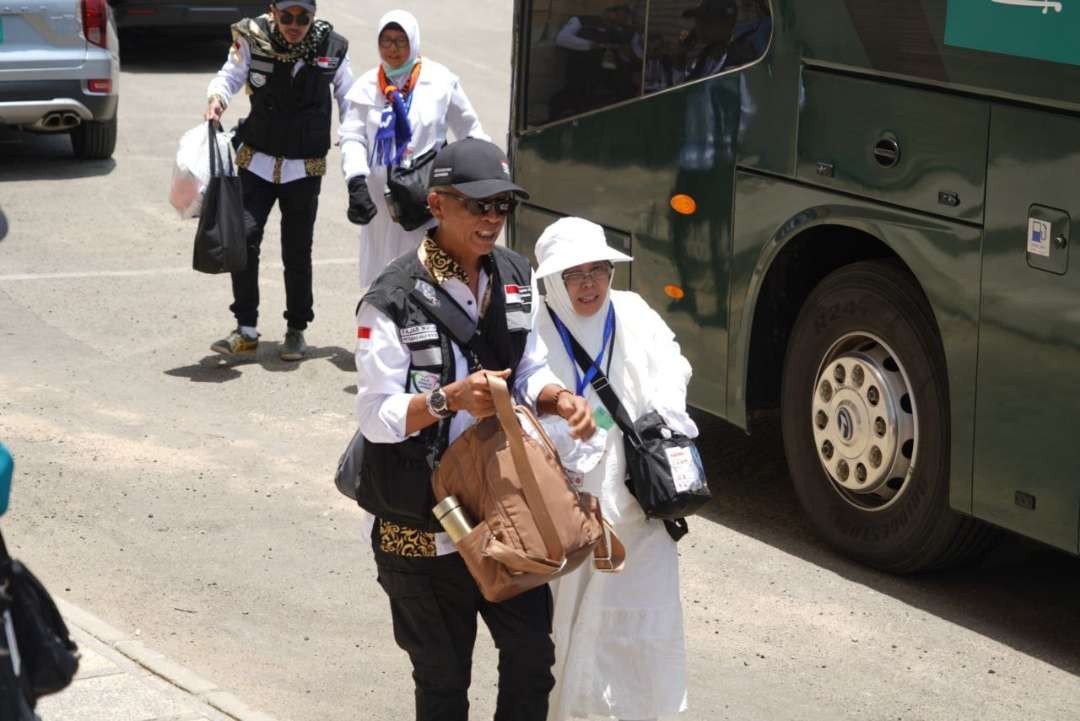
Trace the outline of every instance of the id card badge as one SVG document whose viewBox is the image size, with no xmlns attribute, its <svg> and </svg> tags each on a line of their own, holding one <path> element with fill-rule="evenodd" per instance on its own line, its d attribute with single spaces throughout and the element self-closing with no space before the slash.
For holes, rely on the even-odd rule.
<svg viewBox="0 0 1080 721">
<path fill-rule="evenodd" d="M 602 406 L 594 409 L 594 420 L 597 426 L 608 432 L 614 425 L 614 420 L 606 408 Z"/>
</svg>

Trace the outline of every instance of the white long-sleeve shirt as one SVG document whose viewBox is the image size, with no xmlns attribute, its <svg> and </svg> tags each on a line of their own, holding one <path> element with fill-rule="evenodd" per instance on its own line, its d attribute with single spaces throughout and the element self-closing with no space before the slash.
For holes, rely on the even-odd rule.
<svg viewBox="0 0 1080 721">
<path fill-rule="evenodd" d="M 243 88 L 247 81 L 251 60 L 250 47 L 245 39 L 239 37 L 234 48 L 230 48 L 226 62 L 210 82 L 207 91 L 207 97 L 218 96 L 226 106 L 230 105 L 233 96 Z M 353 83 L 353 78 L 349 58 L 347 54 L 336 70 L 333 80 L 333 90 L 339 113 L 339 120 L 343 121 L 346 107 L 346 96 Z M 274 182 L 274 169 L 278 159 L 262 152 L 255 152 L 247 169 L 268 182 Z M 281 163 L 280 183 L 287 183 L 307 176 L 304 159 L 286 159 Z M 294 63 L 292 73 L 294 77 L 306 65 L 301 58 Z"/>
<path fill-rule="evenodd" d="M 398 328 L 390 318 L 370 304 L 361 304 L 357 318 L 359 340 L 355 355 L 357 371 L 357 407 L 359 427 L 365 438 L 375 443 L 400 443 L 406 439 L 406 423 L 410 399 L 418 392 L 408 374 L 411 361 L 410 349 L 400 340 Z M 547 346 L 535 329 L 540 295 L 534 278 L 532 294 L 533 302 L 530 320 L 531 328 L 523 355 L 517 366 L 512 390 L 517 402 L 533 408 L 542 389 L 549 384 L 563 385 L 547 366 Z M 448 279 L 440 285 L 468 314 L 473 321 L 479 321 L 478 302 L 467 285 L 456 279 Z M 458 411 L 450 422 L 449 439 L 451 443 L 476 422 L 476 418 L 466 411 Z M 456 371 L 455 380 L 461 380 L 469 375 L 468 362 L 457 344 L 452 343 Z M 446 533 L 436 533 L 435 537 L 438 556 L 457 551 Z M 483 298 L 491 278 L 483 269 L 479 278 L 478 297 Z M 369 533 L 374 519 L 368 514 L 366 524 Z"/>
</svg>

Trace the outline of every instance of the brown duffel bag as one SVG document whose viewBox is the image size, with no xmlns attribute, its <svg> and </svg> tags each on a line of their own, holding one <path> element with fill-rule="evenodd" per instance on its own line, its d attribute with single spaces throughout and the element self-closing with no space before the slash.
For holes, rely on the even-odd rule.
<svg viewBox="0 0 1080 721">
<path fill-rule="evenodd" d="M 498 603 L 548 582 L 577 568 L 591 556 L 598 571 L 614 572 L 621 569 L 625 556 L 624 548 L 602 517 L 597 497 L 575 491 L 569 483 L 554 446 L 533 414 L 526 407 L 513 407 L 506 382 L 497 376 L 487 375 L 497 415 L 477 422 L 449 446 L 432 478 L 435 497 L 440 502 L 453 494 L 475 527 L 455 544 L 486 600 Z M 533 425 L 542 439 L 539 443 L 522 428 L 522 421 Z"/>
</svg>

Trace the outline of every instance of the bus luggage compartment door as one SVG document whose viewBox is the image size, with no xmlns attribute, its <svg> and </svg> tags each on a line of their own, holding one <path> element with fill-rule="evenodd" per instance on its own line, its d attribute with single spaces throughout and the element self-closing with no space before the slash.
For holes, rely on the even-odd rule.
<svg viewBox="0 0 1080 721">
<path fill-rule="evenodd" d="M 945 93 L 901 86 L 885 81 L 849 77 L 821 70 L 806 69 L 803 76 L 805 96 L 799 123 L 797 176 L 803 181 L 932 214 L 978 223 L 983 217 L 986 168 L 986 146 L 989 130 L 989 104 L 983 101 L 952 96 Z"/>
</svg>

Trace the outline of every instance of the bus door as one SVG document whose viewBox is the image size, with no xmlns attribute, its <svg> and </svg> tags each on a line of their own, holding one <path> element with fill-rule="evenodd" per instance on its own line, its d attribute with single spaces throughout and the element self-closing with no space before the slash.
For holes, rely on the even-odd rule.
<svg viewBox="0 0 1080 721">
<path fill-rule="evenodd" d="M 1080 117 L 1001 104 L 992 108 L 985 239 L 983 253 L 977 394 L 974 505 L 974 515 L 1067 550 L 1077 552 L 1080 510 L 1080 247 L 1080 196 Z"/>
</svg>

